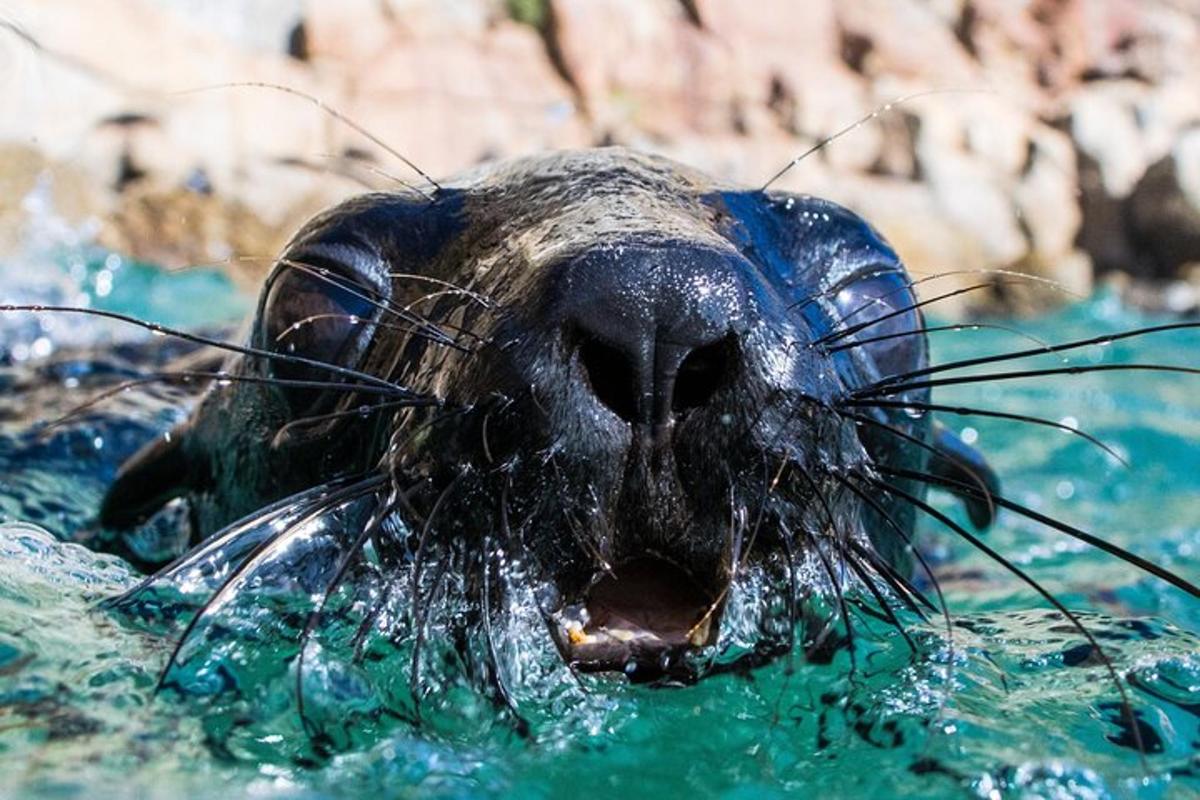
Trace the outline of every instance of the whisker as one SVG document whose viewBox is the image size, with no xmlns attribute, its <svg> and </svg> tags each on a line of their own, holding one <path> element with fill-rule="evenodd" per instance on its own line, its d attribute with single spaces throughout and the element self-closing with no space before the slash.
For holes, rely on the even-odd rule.
<svg viewBox="0 0 1200 800">
<path fill-rule="evenodd" d="M 985 90 L 947 88 L 949 89 L 933 89 L 916 92 L 899 97 L 875 109 L 871 112 L 832 134 L 823 138 L 791 161 L 764 183 L 758 191 L 765 192 L 789 171 L 814 153 L 871 121 L 903 104 L 927 96 L 950 93 L 980 93 Z"/>
<path fill-rule="evenodd" d="M 293 431 L 306 427 L 318 425 L 336 420 L 354 417 L 365 418 L 382 411 L 393 410 L 414 407 L 407 401 L 392 401 L 380 403 L 365 404 L 358 407 L 304 417 L 293 420 L 281 426 L 276 432 L 272 442 L 273 447 L 290 440 Z"/>
<path fill-rule="evenodd" d="M 359 384 L 319 381 L 309 381 L 241 375 L 225 372 L 178 370 L 157 373 L 123 381 L 86 399 L 60 416 L 44 423 L 40 427 L 41 436 L 75 419 L 84 413 L 108 400 L 132 389 L 157 383 L 189 383 L 194 380 L 222 383 L 241 383 L 296 388 L 308 388 L 326 390 L 339 390 L 370 395 L 395 396 L 397 392 L 379 387 L 370 387 Z M 438 405 L 435 401 L 408 399 L 395 401 L 378 406 L 416 407 L 428 405 Z"/>
<path fill-rule="evenodd" d="M 308 644 L 317 625 L 323 617 L 330 599 L 345 578 L 353 561 L 361 552 L 367 541 L 376 534 L 386 518 L 396 508 L 395 487 L 392 486 L 393 496 L 385 501 L 375 510 L 363 529 L 352 541 L 343 554 L 336 567 L 332 576 L 320 593 L 320 598 L 308 615 L 298 640 L 298 649 L 296 661 L 295 693 L 298 713 L 302 726 L 311 738 L 314 734 L 314 730 L 305 713 L 305 700 L 303 679 L 305 658 Z"/>
<path fill-rule="evenodd" d="M 917 646 L 907 629 L 894 612 L 889 601 L 878 588 L 865 568 L 853 556 L 851 552 L 843 548 L 838 548 L 842 553 L 843 559 L 850 569 L 858 578 L 860 583 L 865 586 L 876 602 L 888 623 L 899 632 L 913 654 L 918 652 Z"/>
<path fill-rule="evenodd" d="M 915 436 L 888 424 L 864 415 L 848 414 L 847 417 L 861 424 L 867 424 L 877 429 L 890 433 L 895 436 L 909 442 L 930 453 L 936 458 L 946 460 L 946 456 L 930 444 Z M 968 474 L 981 490 L 979 495 L 988 505 L 988 518 L 995 517 L 995 508 L 992 501 L 993 493 L 982 476 L 965 464 L 955 463 L 957 467 Z"/>
<path fill-rule="evenodd" d="M 493 308 L 494 304 L 489 298 L 478 292 L 446 280 L 430 276 L 413 273 L 389 272 L 387 278 L 422 281 L 449 289 L 468 297 L 484 308 L 489 309 Z"/>
<path fill-rule="evenodd" d="M 441 345 L 465 353 L 474 352 L 469 348 L 454 341 L 447 341 L 440 337 L 430 337 L 421 330 L 410 325 L 403 325 L 371 319 L 366 319 L 352 314 L 322 313 L 310 315 L 291 324 L 277 335 L 274 340 L 276 344 L 280 344 L 285 340 L 305 327 L 327 319 L 343 320 L 354 326 L 365 326 L 378 329 L 389 330 L 422 337 Z"/>
<path fill-rule="evenodd" d="M 851 664 L 851 676 L 857 672 L 857 658 L 854 645 L 854 636 L 844 592 L 839 579 L 835 574 L 829 561 L 820 544 L 820 537 L 813 536 L 812 541 L 812 549 L 816 554 L 831 582 L 847 634 L 847 643 Z M 838 536 L 835 525 L 835 518 L 827 501 L 816 481 L 806 470 L 799 469 L 794 472 L 808 483 L 815 497 L 823 508 L 829 525 L 829 537 Z M 843 564 L 845 563 L 843 552 Z"/>
<path fill-rule="evenodd" d="M 492 628 L 491 587 L 490 576 L 493 564 L 499 551 L 492 546 L 490 537 L 484 536 L 483 551 L 480 556 L 482 563 L 482 619 L 485 639 L 491 664 L 493 682 L 503 704 L 513 716 L 518 734 L 523 737 L 529 736 L 530 725 L 519 711 L 515 700 L 502 675 L 499 656 L 496 647 Z"/>
<path fill-rule="evenodd" d="M 118 312 L 81 307 L 35 304 L 0 304 L 0 312 L 27 313 L 54 313 L 77 314 L 102 318 L 120 322 L 142 328 L 152 333 L 215 348 L 232 353 L 310 367 L 362 381 L 368 384 L 389 389 L 398 395 L 418 397 L 412 391 L 380 377 L 346 367 L 300 356 L 278 353 L 253 347 L 234 344 L 140 319 L 136 317 Z"/>
<path fill-rule="evenodd" d="M 1010 420 L 1045 426 L 1078 436 L 1099 448 L 1127 468 L 1131 468 L 1129 462 L 1114 449 L 1087 432 L 1063 423 L 1034 416 L 968 407 L 918 402 L 893 401 L 880 399 L 858 400 L 851 399 L 846 401 L 846 405 L 868 408 L 886 408 L 905 409 L 910 408 L 918 410 L 951 413 L 962 416 L 979 416 Z"/>
<path fill-rule="evenodd" d="M 374 290 L 369 290 L 354 282 L 326 268 L 287 257 L 282 257 L 277 260 L 280 265 L 293 269 L 339 289 L 383 312 L 397 317 L 416 327 L 411 333 L 436 343 L 454 348 L 464 349 L 453 338 L 435 324 L 423 316 L 413 314 L 410 310 L 397 306 Z M 472 334 L 458 329 L 456 333 Z"/>
<path fill-rule="evenodd" d="M 908 278 L 902 287 L 878 296 L 876 300 L 922 284 L 947 277 L 962 275 L 978 275 L 1001 276 L 1014 279 L 1014 282 L 1037 283 L 1048 287 L 1062 294 L 1075 299 L 1086 299 L 1084 296 L 1070 290 L 1061 282 L 1050 278 L 1011 270 L 992 268 L 972 268 L 941 271 L 915 279 Z M 809 295 L 803 300 L 788 307 L 792 310 L 801 310 L 821 299 L 830 298 L 842 289 L 840 285 L 820 292 Z M 894 266 L 861 274 L 859 278 L 869 278 L 898 272 Z M 857 309 L 854 313 L 870 305 L 869 303 Z"/>
<path fill-rule="evenodd" d="M 1166 331 L 1192 329 L 1200 329 L 1200 322 L 1178 322 L 1146 327 L 1057 344 L 1043 346 L 1039 349 L 1031 349 L 995 355 L 959 360 L 931 366 L 888 377 L 869 388 L 879 388 L 894 383 L 904 382 L 914 378 L 946 371 L 1025 358 L 1046 353 L 1059 353 L 1096 345 L 1105 346 L 1113 342 Z"/>
<path fill-rule="evenodd" d="M 989 493 L 995 504 L 1012 511 L 1099 549 L 1168 583 L 1196 598 L 1200 598 L 1200 587 L 1172 572 L 1103 539 L 1078 528 L 1043 514 L 996 493 Z M 882 465 L 875 465 L 879 471 L 897 477 L 915 480 L 945 488 L 953 488 L 976 496 L 980 493 L 975 487 L 953 479 L 910 470 L 893 468 Z"/>
<path fill-rule="evenodd" d="M 1048 342 L 1019 329 L 1007 326 L 989 323 L 969 322 L 935 326 L 927 326 L 913 330 L 896 332 L 865 338 L 857 338 L 850 341 L 827 348 L 829 352 L 837 352 L 879 342 L 943 332 L 957 332 L 987 330 L 993 330 L 1012 334 L 1031 341 L 1039 345 L 1043 352 L 1054 352 L 1049 350 L 1051 346 Z"/>
<path fill-rule="evenodd" d="M 1137 363 L 1138 364 L 1115 364 L 1081 365 L 1053 368 L 991 373 L 867 387 L 850 392 L 850 397 L 856 399 L 881 395 L 888 396 L 916 390 L 941 386 L 960 385 L 1027 378 L 1061 375 L 1077 375 L 1096 372 L 1125 371 L 1144 371 L 1187 374 L 1200 374 L 1200 368 L 1170 365 Z"/>
<path fill-rule="evenodd" d="M 947 704 L 955 686 L 956 644 L 949 607 L 936 574 L 919 549 L 914 546 L 911 536 L 899 524 L 877 499 L 837 472 L 830 472 L 831 477 L 874 509 L 905 544 L 908 552 L 912 554 L 929 581 L 938 600 L 938 608 L 943 620 L 946 639 L 946 680 L 949 691 L 945 697 L 939 699 L 938 713 L 936 719 L 942 719 Z M 923 594 L 916 592 L 914 586 L 914 592 L 928 607 L 933 607 Z"/>
<path fill-rule="evenodd" d="M 825 346 L 831 343 L 839 341 L 860 331 L 947 299 L 977 291 L 1019 282 L 1010 280 L 999 280 L 975 284 L 920 300 L 897 309 L 892 310 L 873 319 L 855 324 L 847 328 L 839 328 L 813 342 L 814 346 Z"/>
<path fill-rule="evenodd" d="M 437 193 L 443 191 L 443 187 L 407 158 L 378 137 L 340 111 L 332 107 L 319 98 L 301 90 L 279 84 L 262 81 L 243 81 L 225 83 L 185 90 L 176 94 L 184 95 L 233 88 L 256 88 L 274 90 L 298 97 L 311 103 L 323 112 L 355 131 L 406 165 L 432 186 Z M 430 202 L 436 202 L 436 196 L 408 183 L 401 182 L 404 186 L 421 195 Z"/>
<path fill-rule="evenodd" d="M 253 567 L 276 546 L 280 545 L 311 522 L 341 503 L 356 501 L 375 491 L 388 480 L 388 475 L 376 474 L 330 495 L 300 518 L 257 545 L 231 573 L 193 616 L 172 649 L 163 668 L 153 693 L 157 695 L 165 687 L 168 675 L 177 662 L 180 653 L 192 634 L 209 611 L 224 600 L 235 583 Z"/>
<path fill-rule="evenodd" d="M 412 619 L 414 630 L 414 640 L 409 672 L 410 691 L 414 704 L 414 714 L 419 723 L 421 716 L 421 697 L 419 689 L 420 681 L 420 658 L 427 636 L 428 611 L 436 599 L 452 558 L 447 556 L 439 560 L 428 596 L 422 599 L 422 593 L 418 590 L 414 597 Z"/>
<path fill-rule="evenodd" d="M 1128 695 L 1112 661 L 1102 648 L 1099 642 L 1076 615 L 1032 577 L 949 517 L 919 498 L 884 481 L 856 473 L 859 479 L 900 499 L 905 500 L 952 530 L 981 552 L 1029 586 L 1068 620 L 1072 625 L 1084 637 L 1106 669 L 1113 685 L 1120 695 L 1122 710 L 1128 721 L 1139 753 L 1142 758 L 1144 768 L 1145 750 Z"/>
<path fill-rule="evenodd" d="M 937 608 L 906 578 L 894 568 L 870 549 L 851 539 L 849 543 L 850 551 L 857 557 L 863 559 L 873 572 L 886 582 L 898 599 L 912 612 L 920 616 L 923 621 L 929 621 L 923 605 L 936 612 Z"/>
</svg>

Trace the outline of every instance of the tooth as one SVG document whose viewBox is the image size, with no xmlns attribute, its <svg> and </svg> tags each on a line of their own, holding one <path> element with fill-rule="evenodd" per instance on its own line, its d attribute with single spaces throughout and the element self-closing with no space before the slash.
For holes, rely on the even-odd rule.
<svg viewBox="0 0 1200 800">
<path fill-rule="evenodd" d="M 696 647 L 700 647 L 706 644 L 709 637 L 712 615 L 706 615 L 703 619 L 694 626 L 690 632 L 688 639 L 690 644 Z"/>
</svg>

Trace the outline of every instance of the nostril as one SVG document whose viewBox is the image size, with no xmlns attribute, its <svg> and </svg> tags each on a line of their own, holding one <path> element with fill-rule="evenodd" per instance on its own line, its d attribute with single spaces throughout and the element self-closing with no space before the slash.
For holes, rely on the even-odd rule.
<svg viewBox="0 0 1200 800">
<path fill-rule="evenodd" d="M 628 357 L 619 350 L 598 340 L 592 339 L 583 343 L 579 349 L 579 358 L 593 392 L 601 402 L 626 422 L 634 422 L 637 416 L 637 395 L 635 370 Z"/>
<path fill-rule="evenodd" d="M 676 413 L 704 406 L 724 383 L 730 371 L 733 355 L 732 342 L 728 339 L 724 339 L 692 350 L 684 359 L 679 368 L 672 397 L 672 410 Z"/>
</svg>

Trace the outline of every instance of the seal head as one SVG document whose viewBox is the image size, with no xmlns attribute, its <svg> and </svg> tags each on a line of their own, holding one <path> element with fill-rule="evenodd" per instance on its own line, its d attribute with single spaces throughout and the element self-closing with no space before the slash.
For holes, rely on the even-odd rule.
<svg viewBox="0 0 1200 800">
<path fill-rule="evenodd" d="M 718 667 L 734 642 L 738 660 L 767 658 L 800 643 L 813 655 L 830 642 L 830 617 L 808 612 L 810 598 L 838 596 L 852 565 L 891 584 L 908 580 L 914 507 L 868 493 L 854 477 L 888 466 L 924 472 L 932 452 L 945 452 L 941 468 L 990 475 L 971 449 L 900 407 L 849 412 L 844 401 L 854 390 L 928 365 L 923 323 L 907 274 L 895 253 L 872 227 L 847 209 L 813 197 L 730 187 L 673 162 L 618 148 L 546 155 L 481 169 L 445 186 L 433 202 L 405 195 L 367 195 L 325 212 L 297 235 L 266 282 L 248 344 L 184 426 L 127 463 L 105 501 L 101 519 L 114 529 L 135 525 L 174 497 L 190 506 L 196 541 L 279 498 L 346 476 L 383 472 L 394 489 L 386 511 L 405 520 L 408 534 L 375 545 L 410 575 L 435 563 L 459 576 L 478 609 L 496 608 L 495 586 L 484 579 L 494 562 L 520 563 L 564 660 L 585 670 L 624 671 L 635 679 L 693 679 Z M 900 490 L 923 497 L 922 485 L 899 480 Z M 928 388 L 899 397 L 915 404 L 927 400 Z"/>
</svg>

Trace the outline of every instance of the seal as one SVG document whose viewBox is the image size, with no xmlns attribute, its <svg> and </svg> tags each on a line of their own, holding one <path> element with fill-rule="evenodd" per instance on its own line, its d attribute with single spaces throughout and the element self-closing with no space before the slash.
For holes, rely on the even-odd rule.
<svg viewBox="0 0 1200 800">
<path fill-rule="evenodd" d="M 248 338 L 185 424 L 141 450 L 121 468 L 99 515 L 108 529 L 132 529 L 176 497 L 186 501 L 197 546 L 236 520 L 291 495 L 360 476 L 384 476 L 394 496 L 354 546 L 372 542 L 398 570 L 418 571 L 441 557 L 458 573 L 478 572 L 502 550 L 521 553 L 541 587 L 552 636 L 566 661 L 582 670 L 623 671 L 637 680 L 695 680 L 714 666 L 696 654 L 721 650 L 723 612 L 733 597 L 752 594 L 763 610 L 742 660 L 760 660 L 791 649 L 806 597 L 838 595 L 847 570 L 914 602 L 912 532 L 929 473 L 963 496 L 977 525 L 989 523 L 996 480 L 979 455 L 918 410 L 929 403 L 929 387 L 888 391 L 888 405 L 846 405 L 855 393 L 929 368 L 920 307 L 900 259 L 878 232 L 851 211 L 820 198 L 731 187 L 668 159 L 610 148 L 545 155 L 484 167 L 439 187 L 434 196 L 371 193 L 319 215 L 296 235 L 267 279 Z M 812 654 L 828 641 L 829 624 L 815 625 L 803 644 Z M 403 519 L 405 535 L 381 536 L 383 516 Z M 885 472 L 893 492 L 880 493 L 870 484 Z"/>
<path fill-rule="evenodd" d="M 314 600 L 305 624 L 298 628 L 298 690 L 306 645 L 341 589 L 357 587 L 368 564 L 384 587 L 357 605 L 369 608 L 353 639 L 357 653 L 365 630 L 380 626 L 410 646 L 414 688 L 434 598 L 459 597 L 439 634 L 510 707 L 493 633 L 504 610 L 531 598 L 562 661 L 580 671 L 619 672 L 636 681 L 685 683 L 801 650 L 812 660 L 826 659 L 853 636 L 847 596 L 866 596 L 909 641 L 895 609 L 944 611 L 918 584 L 938 585 L 913 538 L 918 515 L 932 518 L 1029 583 L 1095 646 L 1095 639 L 1066 607 L 977 536 L 1001 507 L 1104 550 L 1199 597 L 1195 585 L 1099 538 L 1003 497 L 983 456 L 932 420 L 931 389 L 944 383 L 995 380 L 998 374 L 942 377 L 943 372 L 1091 345 L 1082 341 L 937 365 L 930 364 L 922 306 L 901 260 L 878 232 L 850 210 L 816 197 L 731 186 L 664 158 L 608 148 L 543 155 L 480 168 L 425 193 L 379 193 L 355 198 L 316 217 L 295 236 L 267 279 L 244 345 L 225 345 L 231 356 L 187 421 L 125 462 L 102 504 L 99 520 L 110 530 L 131 530 L 168 508 L 186 505 L 195 549 L 149 582 L 206 583 L 212 594 L 181 637 L 181 649 L 220 605 L 263 585 L 261 565 L 284 553 L 284 574 Z M 959 522 L 925 500 L 930 485 L 961 497 L 971 522 Z M 383 612 L 396 592 L 411 596 L 407 614 Z M 1095 365 L 1002 374 L 1051 375 L 1105 368 Z M 1064 430 L 1054 420 L 978 411 Z M 146 594 L 141 588 L 115 604 L 133 609 Z"/>
</svg>

